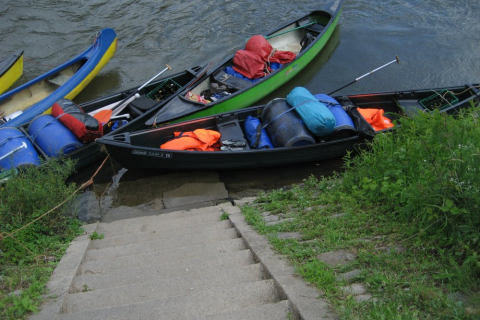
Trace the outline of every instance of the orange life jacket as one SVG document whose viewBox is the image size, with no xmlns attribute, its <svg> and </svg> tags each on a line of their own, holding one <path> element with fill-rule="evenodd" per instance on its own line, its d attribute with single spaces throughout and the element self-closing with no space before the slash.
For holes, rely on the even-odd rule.
<svg viewBox="0 0 480 320">
<path fill-rule="evenodd" d="M 393 127 L 394 126 L 388 118 L 383 115 L 385 110 L 381 109 L 368 109 L 356 108 L 359 112 L 372 127 L 377 131 Z"/>
<path fill-rule="evenodd" d="M 215 151 L 219 150 L 219 146 L 218 141 L 221 135 L 219 132 L 213 130 L 201 129 L 197 129 L 192 132 L 174 132 L 175 138 L 165 143 L 160 146 L 161 149 L 181 150 L 198 151 Z"/>
</svg>

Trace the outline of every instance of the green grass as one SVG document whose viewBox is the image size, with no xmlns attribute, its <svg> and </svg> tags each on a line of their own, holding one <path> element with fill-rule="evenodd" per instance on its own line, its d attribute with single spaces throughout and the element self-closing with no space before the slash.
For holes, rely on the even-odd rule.
<svg viewBox="0 0 480 320">
<path fill-rule="evenodd" d="M 105 235 L 102 233 L 103 234 L 99 234 L 95 231 L 90 235 L 90 239 L 93 240 L 99 240 L 103 239 Z"/>
<path fill-rule="evenodd" d="M 370 151 L 345 160 L 346 171 L 331 178 L 317 179 L 313 177 L 289 190 L 278 190 L 261 194 L 254 205 L 246 205 L 241 209 L 247 220 L 259 232 L 266 235 L 275 249 L 289 258 L 296 268 L 297 273 L 320 289 L 323 297 L 330 301 L 342 319 L 480 319 L 480 247 L 478 243 L 480 238 L 479 192 L 480 184 L 480 127 L 476 110 L 453 117 L 437 113 L 425 114 L 413 119 L 402 119 L 397 133 L 380 135 L 372 143 Z M 345 295 L 340 288 L 349 283 L 335 280 L 337 275 L 355 269 L 362 270 L 350 283 L 362 283 L 374 299 L 366 302 L 356 302 L 353 296 Z M 331 267 L 316 258 L 320 253 L 344 249 L 357 255 L 356 259 L 347 265 Z M 261 213 L 266 211 L 295 220 L 267 227 Z M 302 239 L 278 239 L 278 233 L 295 231 L 302 233 Z"/>
<path fill-rule="evenodd" d="M 39 168 L 30 168 L 9 179 L 0 191 L 0 232 L 2 236 L 0 240 L 0 319 L 23 319 L 33 312 L 37 311 L 43 300 L 43 296 L 46 292 L 45 286 L 72 239 L 81 233 L 81 222 L 75 218 L 75 213 L 71 211 L 71 202 L 66 203 L 47 215 L 43 216 L 46 212 L 58 205 L 74 193 L 74 185 L 66 185 L 65 180 L 73 171 L 73 163 L 60 164 L 55 162 L 51 162 Z M 39 217 L 40 219 L 17 232 L 16 231 Z"/>
</svg>

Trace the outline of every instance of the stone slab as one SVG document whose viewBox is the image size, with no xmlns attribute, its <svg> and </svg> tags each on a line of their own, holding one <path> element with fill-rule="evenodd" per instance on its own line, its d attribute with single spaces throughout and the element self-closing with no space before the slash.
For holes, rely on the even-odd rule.
<svg viewBox="0 0 480 320">
<path fill-rule="evenodd" d="M 226 286 L 236 286 L 243 283 L 261 281 L 262 279 L 262 270 L 260 264 L 248 265 L 250 266 L 235 267 L 228 269 L 219 269 L 215 268 L 202 274 L 194 273 L 189 273 L 181 277 L 168 279 L 156 278 L 153 275 L 149 277 L 150 281 L 142 283 L 137 283 L 120 287 L 91 290 L 68 295 L 65 300 L 64 307 L 64 311 L 75 312 L 139 303 L 157 299 L 162 299 L 187 296 L 197 292 L 209 290 L 216 291 L 220 291 Z"/>
<path fill-rule="evenodd" d="M 357 258 L 356 254 L 343 250 L 338 250 L 336 251 L 326 252 L 319 255 L 317 257 L 318 260 L 322 261 L 328 265 L 332 267 L 335 267 L 340 265 L 344 265 L 353 261 Z"/>
<path fill-rule="evenodd" d="M 170 279 L 196 274 L 200 275 L 219 270 L 231 270 L 235 267 L 240 267 L 255 264 L 253 257 L 250 250 L 243 250 L 225 254 L 225 255 L 215 258 L 205 259 L 202 256 L 178 261 L 166 262 L 150 265 L 142 265 L 128 269 L 117 269 L 106 274 L 102 273 L 97 274 L 89 273 L 75 277 L 74 282 L 72 287 L 79 292 L 84 290 L 85 285 L 93 290 L 105 288 L 112 288 L 144 283 L 157 279 Z"/>
<path fill-rule="evenodd" d="M 187 183 L 174 190 L 166 192 L 163 195 L 164 206 L 168 209 L 198 203 L 206 202 L 214 200 L 227 199 L 229 198 L 228 192 L 225 187 L 224 183 L 219 182 L 217 183 Z"/>
<path fill-rule="evenodd" d="M 89 320 L 122 319 L 137 320 L 144 319 L 169 320 L 174 319 L 179 320 L 215 314 L 229 311 L 240 310 L 245 308 L 263 304 L 274 303 L 278 301 L 275 286 L 273 280 L 264 280 L 255 282 L 246 283 L 234 286 L 226 286 L 218 290 L 209 290 L 196 292 L 184 297 L 174 297 L 163 299 L 156 299 L 141 303 L 124 305 L 124 306 L 99 309 L 73 313 L 65 313 L 57 316 L 55 320 Z"/>
</svg>

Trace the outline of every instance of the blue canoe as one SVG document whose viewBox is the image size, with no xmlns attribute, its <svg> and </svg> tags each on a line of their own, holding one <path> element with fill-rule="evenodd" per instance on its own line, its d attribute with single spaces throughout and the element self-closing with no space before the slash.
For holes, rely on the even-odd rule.
<svg viewBox="0 0 480 320">
<path fill-rule="evenodd" d="M 4 92 L 9 88 L 19 79 L 22 74 L 23 70 L 23 50 L 20 49 L 6 58 L 0 61 L 0 94 Z"/>
<path fill-rule="evenodd" d="M 48 112 L 52 105 L 58 100 L 62 98 L 72 99 L 83 90 L 113 56 L 116 50 L 117 44 L 117 37 L 115 31 L 110 28 L 106 28 L 97 33 L 92 45 L 87 50 L 70 60 L 42 75 L 6 93 L 0 95 L 0 114 L 5 122 L 0 125 L 11 127 L 23 125 L 29 122 L 40 114 Z"/>
</svg>

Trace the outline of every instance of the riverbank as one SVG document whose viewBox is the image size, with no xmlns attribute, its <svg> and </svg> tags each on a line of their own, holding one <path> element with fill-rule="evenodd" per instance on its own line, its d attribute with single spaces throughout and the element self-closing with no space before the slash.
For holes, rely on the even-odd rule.
<svg viewBox="0 0 480 320">
<path fill-rule="evenodd" d="M 377 135 L 370 149 L 353 158 L 345 158 L 346 171 L 331 178 L 308 178 L 303 184 L 259 194 L 257 199 L 241 208 L 247 222 L 269 241 L 272 247 L 294 266 L 294 272 L 319 289 L 319 296 L 327 301 L 340 317 L 346 319 L 413 319 L 418 318 L 477 319 L 480 313 L 480 295 L 478 243 L 480 228 L 478 217 L 480 182 L 480 173 L 477 169 L 480 141 L 477 108 L 454 117 L 435 112 L 398 120 L 400 125 L 395 134 Z M 124 215 L 118 222 L 126 233 L 156 232 L 148 222 L 132 228 Z M 186 198 L 177 189 L 162 193 L 180 197 L 170 203 L 187 204 Z M 223 210 L 212 220 L 221 221 L 236 219 Z M 126 251 L 122 249 L 108 254 L 134 256 L 135 250 Z M 196 199 L 201 199 L 189 188 L 182 191 Z M 108 236 L 115 237 L 118 230 L 110 231 Z M 93 260 L 103 260 L 100 256 L 92 254 Z M 235 245 L 243 246 L 245 242 L 235 241 Z M 146 216 L 158 217 L 150 211 Z M 96 234 L 94 238 L 100 239 L 102 234 Z M 199 221 L 189 221 L 195 226 Z M 167 230 L 176 229 L 172 224 Z M 188 217 L 188 211 L 181 214 Z"/>
</svg>

